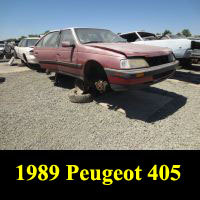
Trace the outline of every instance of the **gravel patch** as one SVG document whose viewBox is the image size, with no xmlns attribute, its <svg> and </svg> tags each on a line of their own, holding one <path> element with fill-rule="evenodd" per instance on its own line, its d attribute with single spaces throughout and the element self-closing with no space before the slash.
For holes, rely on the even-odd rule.
<svg viewBox="0 0 200 200">
<path fill-rule="evenodd" d="M 73 86 L 73 79 L 67 77 L 63 78 L 61 85 L 56 87 L 53 82 L 54 76 L 46 76 L 46 74 L 32 70 L 24 72 L 3 74 L 6 79 L 4 83 L 0 84 L 0 149 L 200 149 L 200 100 L 199 96 L 200 92 L 200 71 L 180 70 L 173 79 L 162 82 L 144 90 L 145 93 L 159 95 L 163 98 L 166 97 L 171 100 L 165 104 L 147 117 L 139 117 L 126 109 L 126 115 L 113 109 L 108 109 L 98 104 L 106 97 L 96 98 L 92 103 L 84 104 L 74 104 L 69 101 L 67 95 L 69 91 Z M 111 99 L 109 103 L 120 94 L 109 94 Z M 179 80 L 174 82 L 173 80 Z"/>
</svg>

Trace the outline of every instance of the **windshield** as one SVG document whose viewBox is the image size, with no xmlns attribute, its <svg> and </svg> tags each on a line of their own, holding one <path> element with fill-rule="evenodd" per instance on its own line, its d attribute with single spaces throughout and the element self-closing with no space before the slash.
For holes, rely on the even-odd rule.
<svg viewBox="0 0 200 200">
<path fill-rule="evenodd" d="M 27 47 L 34 46 L 35 46 L 35 45 L 38 40 L 39 39 L 28 39 L 27 43 Z"/>
<path fill-rule="evenodd" d="M 79 40 L 82 44 L 97 43 L 121 43 L 127 42 L 126 40 L 122 38 L 118 35 L 108 30 L 101 29 L 97 29 L 81 28 L 77 28 L 79 29 L 75 29 L 76 34 Z"/>
</svg>

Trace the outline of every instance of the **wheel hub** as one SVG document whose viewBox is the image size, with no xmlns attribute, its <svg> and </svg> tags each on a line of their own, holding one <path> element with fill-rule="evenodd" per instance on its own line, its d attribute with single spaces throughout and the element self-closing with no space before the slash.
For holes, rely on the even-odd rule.
<svg viewBox="0 0 200 200">
<path fill-rule="evenodd" d="M 108 85 L 107 81 L 104 81 L 100 80 L 96 82 L 95 83 L 96 89 L 101 93 L 106 92 L 107 86 Z"/>
</svg>

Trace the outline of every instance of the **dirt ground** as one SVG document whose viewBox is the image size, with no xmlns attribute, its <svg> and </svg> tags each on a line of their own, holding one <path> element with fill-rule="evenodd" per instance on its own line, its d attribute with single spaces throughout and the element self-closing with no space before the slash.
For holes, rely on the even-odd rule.
<svg viewBox="0 0 200 200">
<path fill-rule="evenodd" d="M 200 92 L 200 66 L 194 66 L 189 69 L 181 69 L 177 71 L 174 77 L 165 81 L 142 90 L 119 93 L 110 93 L 94 99 L 93 103 L 83 104 L 74 104 L 70 102 L 67 95 L 70 89 L 73 88 L 73 79 L 69 77 L 64 77 L 59 86 L 54 86 L 54 75 L 47 76 L 36 69 L 31 69 L 24 66 L 8 66 L 5 61 L 0 64 L 0 77 L 5 77 L 6 81 L 0 84 L 0 149 L 200 149 L 200 100 L 199 96 Z"/>
</svg>

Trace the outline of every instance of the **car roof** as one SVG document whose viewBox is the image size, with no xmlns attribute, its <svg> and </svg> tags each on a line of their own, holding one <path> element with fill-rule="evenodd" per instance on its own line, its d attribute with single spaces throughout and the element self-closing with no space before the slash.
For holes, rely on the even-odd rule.
<svg viewBox="0 0 200 200">
<path fill-rule="evenodd" d="M 67 30 L 71 29 L 69 30 L 80 29 L 98 29 L 102 30 L 100 29 L 105 30 L 109 30 L 105 28 L 101 28 L 89 27 L 67 27 L 69 28 L 65 28 L 54 30 L 49 31 L 47 34 L 53 32 Z"/>
</svg>

